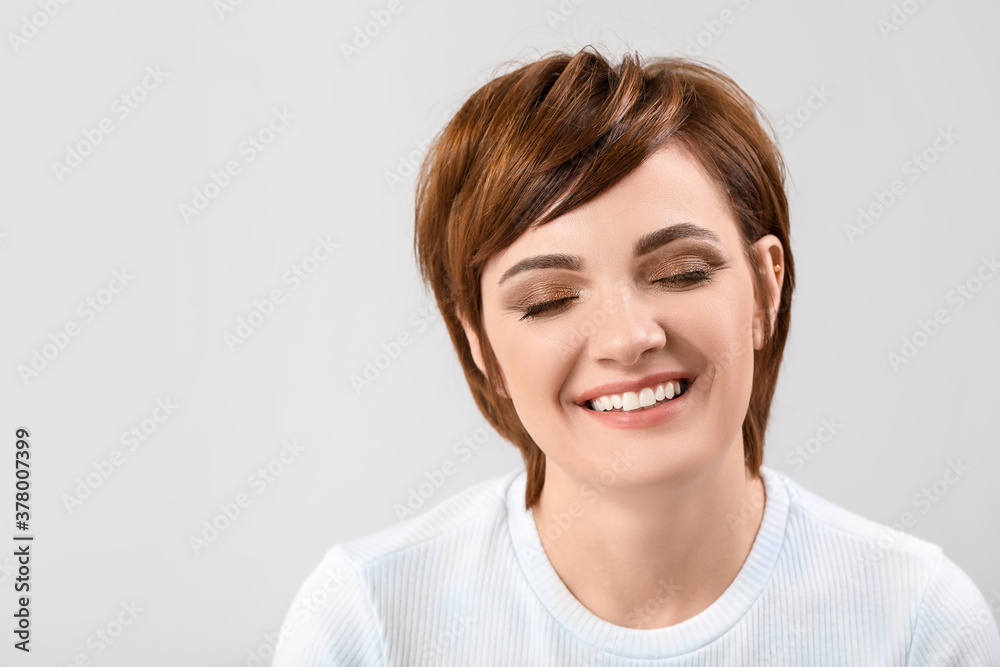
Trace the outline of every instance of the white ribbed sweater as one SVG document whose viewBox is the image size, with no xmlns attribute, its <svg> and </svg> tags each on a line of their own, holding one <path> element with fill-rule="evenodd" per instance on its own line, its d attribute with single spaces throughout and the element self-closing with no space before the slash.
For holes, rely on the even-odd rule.
<svg viewBox="0 0 1000 667">
<path fill-rule="evenodd" d="M 712 665 L 801 666 L 1000 667 L 1000 635 L 989 604 L 968 576 L 936 545 L 864 519 L 809 492 L 782 473 L 761 466 L 767 494 L 762 523 L 748 557 L 732 584 L 707 610 L 677 625 L 658 629 L 623 628 L 595 616 L 572 596 L 547 559 L 530 511 L 523 510 L 526 475 L 522 468 L 479 484 L 402 523 L 332 548 L 302 586 L 286 617 L 273 667 L 459 665 L 465 667 Z M 994 593 L 992 607 L 1000 612 L 1000 594 Z M 668 583 L 649 598 L 669 594 Z"/>
</svg>

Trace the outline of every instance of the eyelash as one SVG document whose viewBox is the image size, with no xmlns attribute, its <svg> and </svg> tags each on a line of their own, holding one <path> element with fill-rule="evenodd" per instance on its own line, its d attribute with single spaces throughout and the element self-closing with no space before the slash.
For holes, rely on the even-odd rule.
<svg viewBox="0 0 1000 667">
<path fill-rule="evenodd" d="M 574 296 L 559 299 L 534 305 L 522 311 L 524 315 L 518 321 L 533 320 L 540 314 L 557 312 L 565 308 L 569 302 L 578 298 Z M 694 284 L 707 282 L 711 279 L 709 270 L 699 269 L 669 276 L 653 281 L 655 283 L 683 283 Z"/>
</svg>

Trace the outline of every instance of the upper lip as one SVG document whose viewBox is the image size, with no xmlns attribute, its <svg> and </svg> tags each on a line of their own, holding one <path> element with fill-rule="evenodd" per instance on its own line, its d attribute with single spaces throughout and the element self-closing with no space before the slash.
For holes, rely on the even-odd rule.
<svg viewBox="0 0 1000 667">
<path fill-rule="evenodd" d="M 583 405 L 587 402 L 605 395 L 620 394 L 629 391 L 637 392 L 644 387 L 655 388 L 659 384 L 672 380 L 693 379 L 693 374 L 683 371 L 668 371 L 650 374 L 630 380 L 628 379 L 600 385 L 589 389 L 577 395 L 573 400 L 579 405 Z"/>
</svg>

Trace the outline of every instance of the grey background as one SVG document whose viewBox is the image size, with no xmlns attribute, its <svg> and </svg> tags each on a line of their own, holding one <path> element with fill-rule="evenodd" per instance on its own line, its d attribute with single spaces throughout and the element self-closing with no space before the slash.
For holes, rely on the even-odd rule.
<svg viewBox="0 0 1000 667">
<path fill-rule="evenodd" d="M 96 665 L 248 665 L 278 628 L 298 586 L 330 546 L 400 521 L 395 506 L 447 460 L 458 469 L 419 511 L 472 484 L 522 465 L 515 449 L 489 429 L 476 409 L 431 296 L 419 285 L 412 255 L 412 175 L 391 189 L 386 179 L 502 61 L 595 43 L 616 54 L 631 48 L 645 55 L 684 53 L 701 32 L 702 55 L 732 75 L 772 115 L 790 171 L 792 242 L 798 273 L 792 327 L 767 437 L 765 463 L 833 502 L 885 525 L 913 513 L 912 534 L 939 544 L 1000 607 L 997 372 L 1000 280 L 991 280 L 960 310 L 948 295 L 1000 249 L 997 209 L 997 3 L 971 2 L 620 1 L 471 3 L 398 0 L 401 10 L 349 63 L 339 48 L 388 3 L 246 0 L 223 14 L 211 0 L 148 3 L 102 0 L 64 4 L 25 44 L 10 41 L 40 9 L 39 1 L 11 0 L 1 10 L 0 308 L 4 314 L 0 384 L 0 499 L 12 506 L 14 429 L 32 430 L 33 651 L 25 657 L 6 633 L 0 663 L 16 665 L 68 665 L 82 653 Z M 243 170 L 188 225 L 178 208 L 233 158 Z M 286 299 L 246 341 L 230 352 L 223 337 L 276 287 Z M 106 117 L 115 129 L 61 182 L 51 166 Z M 197 556 L 188 540 L 241 492 L 252 502 Z M 941 308 L 949 318 L 909 362 L 893 370 L 887 357 Z M 81 329 L 37 376 L 23 382 L 18 369 L 71 321 Z M 849 242 L 844 230 L 898 178 L 906 189 L 863 235 Z M 251 163 L 238 148 L 282 107 L 295 117 Z M 76 309 L 124 267 L 135 278 L 89 323 Z M 310 254 L 323 234 L 340 246 L 297 290 L 281 277 Z M 134 452 L 122 446 L 121 433 L 151 417 L 158 398 L 179 406 Z M 63 499 L 117 449 L 122 463 L 71 513 Z M 360 394 L 350 383 L 401 332 L 412 340 Z M 259 494 L 249 479 L 293 438 L 303 450 Z M 147 65 L 167 74 L 123 120 L 112 109 L 114 100 L 142 82 Z M 144 610 L 100 656 L 92 638 L 131 601 Z M 905 163 L 929 147 L 942 127 L 959 137 L 913 182 Z M 0 556 L 0 615 L 10 620 L 15 598 L 9 556 Z M 969 467 L 955 485 L 939 482 L 933 505 L 914 497 L 942 477 L 953 460 Z M 466 461 L 456 455 L 455 442 L 488 434 L 487 444 Z M 843 424 L 832 440 L 813 442 L 825 418 Z M 8 510 L 0 540 L 12 546 L 13 514 Z M 895 8 L 906 20 L 884 35 Z M 793 453 L 811 445 L 809 461 Z"/>
</svg>

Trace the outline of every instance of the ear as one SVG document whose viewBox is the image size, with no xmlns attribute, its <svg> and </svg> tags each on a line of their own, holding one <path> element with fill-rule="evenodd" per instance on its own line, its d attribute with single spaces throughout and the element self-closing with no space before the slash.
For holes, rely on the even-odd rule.
<svg viewBox="0 0 1000 667">
<path fill-rule="evenodd" d="M 486 374 L 481 345 L 477 334 L 458 310 L 456 308 L 456 315 L 460 322 L 470 346 L 471 353 L 476 365 L 483 374 Z"/>
<path fill-rule="evenodd" d="M 481 344 L 478 336 L 474 330 L 467 322 L 457 308 L 456 315 L 460 322 L 467 338 L 474 361 L 479 370 L 486 376 L 484 357 Z M 497 393 L 506 398 L 506 393 L 500 388 Z"/>
<path fill-rule="evenodd" d="M 766 313 L 762 313 L 760 307 L 755 304 L 753 324 L 753 344 L 755 350 L 762 348 L 764 343 L 763 336 L 763 317 L 767 317 L 772 332 L 780 303 L 783 280 L 785 272 L 783 247 L 779 239 L 771 233 L 757 240 L 753 245 L 756 251 L 759 267 L 764 279 L 765 295 L 764 300 L 768 307 Z"/>
</svg>

